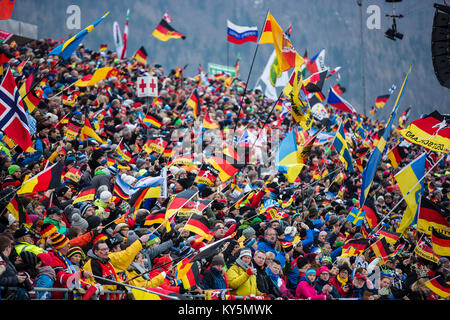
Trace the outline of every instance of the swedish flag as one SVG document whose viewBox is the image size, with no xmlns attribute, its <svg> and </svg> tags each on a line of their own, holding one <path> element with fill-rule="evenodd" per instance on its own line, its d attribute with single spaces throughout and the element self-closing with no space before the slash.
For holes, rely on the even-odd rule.
<svg viewBox="0 0 450 320">
<path fill-rule="evenodd" d="M 415 221 L 417 221 L 417 214 L 419 206 L 420 198 L 423 188 L 423 179 L 425 172 L 425 164 L 427 153 L 425 152 L 395 175 L 395 178 L 407 204 L 407 208 L 406 208 L 401 221 L 397 229 L 397 233 L 403 234 L 404 231 Z"/>
<path fill-rule="evenodd" d="M 353 207 L 346 218 L 347 220 L 351 222 L 356 226 L 361 226 L 363 222 L 365 216 L 365 212 L 367 211 L 364 211 L 355 207 Z"/>
<path fill-rule="evenodd" d="M 336 150 L 340 155 L 340 160 L 344 163 L 345 167 L 346 170 L 350 172 L 354 172 L 353 166 L 352 164 L 352 160 L 347 144 L 345 136 L 345 132 L 344 130 L 343 123 L 342 121 L 336 133 L 335 138 L 332 145 L 333 145 Z"/>
<path fill-rule="evenodd" d="M 386 125 L 382 136 L 373 151 L 370 157 L 366 167 L 363 172 L 362 177 L 362 181 L 360 197 L 359 202 L 361 209 L 365 202 L 366 198 L 368 194 L 380 160 L 383 154 L 384 150 L 386 144 L 394 122 L 398 108 L 400 100 L 403 94 L 404 86 L 405 88 L 412 67 L 410 66 L 398 95 L 389 119 Z"/>
<path fill-rule="evenodd" d="M 54 48 L 48 55 L 60 55 L 63 59 L 67 60 L 77 48 L 87 34 L 91 32 L 106 16 L 110 13 L 108 12 L 95 22 L 79 32 L 74 36 L 63 43 Z"/>
</svg>

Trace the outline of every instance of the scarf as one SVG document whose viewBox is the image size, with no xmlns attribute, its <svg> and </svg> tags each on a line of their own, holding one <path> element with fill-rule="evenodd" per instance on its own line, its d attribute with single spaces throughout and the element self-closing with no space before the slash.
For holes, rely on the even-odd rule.
<svg viewBox="0 0 450 320">
<path fill-rule="evenodd" d="M 252 263 L 249 265 L 247 265 L 244 261 L 239 258 L 237 258 L 236 261 L 237 265 L 246 271 L 249 267 L 250 268 L 254 269 Z"/>
<path fill-rule="evenodd" d="M 279 274 L 274 274 L 269 267 L 267 268 L 266 269 L 266 273 L 275 285 L 279 288 L 280 288 L 282 284 L 282 280 Z"/>
<path fill-rule="evenodd" d="M 345 285 L 346 285 L 347 281 L 348 283 L 348 279 L 349 278 L 345 279 L 340 278 L 339 273 L 338 275 L 337 273 L 336 278 L 341 286 L 341 287 Z"/>
</svg>

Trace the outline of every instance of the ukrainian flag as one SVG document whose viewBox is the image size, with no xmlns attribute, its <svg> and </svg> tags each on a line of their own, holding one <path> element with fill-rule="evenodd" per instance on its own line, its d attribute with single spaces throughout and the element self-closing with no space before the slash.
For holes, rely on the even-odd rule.
<svg viewBox="0 0 450 320">
<path fill-rule="evenodd" d="M 397 233 L 403 234 L 404 231 L 415 221 L 417 221 L 417 215 L 421 196 L 423 188 L 423 179 L 425 172 L 425 164 L 427 153 L 425 152 L 417 158 L 411 163 L 395 175 L 395 178 L 399 186 L 401 192 L 407 205 L 400 224 L 397 229 Z"/>
<path fill-rule="evenodd" d="M 400 100 L 403 94 L 403 91 L 406 85 L 412 66 L 410 66 L 398 95 L 389 119 L 384 130 L 383 135 L 377 144 L 372 153 L 370 157 L 366 167 L 362 175 L 362 181 L 360 197 L 359 202 L 361 209 L 365 202 L 366 198 L 368 194 L 380 160 L 383 154 L 384 150 L 386 144 L 394 122 L 398 108 Z"/>
<path fill-rule="evenodd" d="M 109 11 L 107 13 L 95 22 L 79 32 L 74 36 L 63 43 L 54 48 L 48 55 L 57 55 L 61 56 L 65 60 L 67 60 L 78 47 L 78 46 L 82 41 L 86 35 L 92 31 L 105 17 L 109 15 Z"/>
<path fill-rule="evenodd" d="M 301 160 L 300 155 L 298 151 L 295 128 L 291 130 L 281 142 L 278 149 L 276 160 L 278 171 L 284 173 L 290 183 L 293 183 L 296 179 L 301 171 L 304 165 Z"/>
<path fill-rule="evenodd" d="M 342 121 L 336 133 L 335 138 L 332 145 L 333 145 L 336 150 L 340 155 L 340 160 L 344 163 L 345 167 L 345 170 L 350 172 L 354 172 L 353 166 L 352 164 L 352 160 L 347 144 L 345 136 L 345 132 L 344 130 L 343 123 Z"/>
</svg>

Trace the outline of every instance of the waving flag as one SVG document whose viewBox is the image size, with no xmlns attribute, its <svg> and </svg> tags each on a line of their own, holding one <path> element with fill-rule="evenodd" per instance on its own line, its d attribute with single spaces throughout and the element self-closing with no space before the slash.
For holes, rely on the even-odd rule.
<svg viewBox="0 0 450 320">
<path fill-rule="evenodd" d="M 294 47 L 293 47 L 289 38 L 283 31 L 277 22 L 272 15 L 268 12 L 261 37 L 258 44 L 273 44 L 276 52 L 279 65 L 282 72 L 286 71 L 293 67 L 302 65 L 304 63 L 304 59 L 297 53 Z"/>
<path fill-rule="evenodd" d="M 46 191 L 50 189 L 57 189 L 61 184 L 61 177 L 63 165 L 60 161 L 50 166 L 33 177 L 24 182 L 21 187 L 16 194 L 25 194 L 43 191 Z"/>
<path fill-rule="evenodd" d="M 153 36 L 158 39 L 162 41 L 167 41 L 171 39 L 177 39 L 182 38 L 183 40 L 187 37 L 184 34 L 180 33 L 173 28 L 173 27 L 169 25 L 166 20 L 162 19 L 152 33 Z"/>
<path fill-rule="evenodd" d="M 110 67 L 103 67 L 105 68 L 100 68 L 95 71 L 93 75 L 89 74 L 78 80 L 74 83 L 75 86 L 80 87 L 84 87 L 94 85 L 100 81 L 101 81 L 110 77 L 116 77 L 121 73 L 118 69 Z"/>
<path fill-rule="evenodd" d="M 330 87 L 328 96 L 327 103 L 337 109 L 346 112 L 354 114 L 356 114 L 356 111 L 354 107 L 347 101 L 336 93 L 334 89 Z"/>
<path fill-rule="evenodd" d="M 142 45 L 135 53 L 133 56 L 134 59 L 141 63 L 145 65 L 147 64 L 147 57 L 148 55 L 144 47 Z"/>
<path fill-rule="evenodd" d="M 194 116 L 196 120 L 200 113 L 199 105 L 200 101 L 197 88 L 195 88 L 188 99 L 186 103 L 189 106 L 193 109 Z"/>
<path fill-rule="evenodd" d="M 121 55 L 119 56 L 121 60 L 126 58 L 127 43 L 128 37 L 129 28 L 129 24 L 130 10 L 128 9 L 127 8 L 126 21 L 124 29 L 123 38 L 122 42 L 123 44 Z"/>
<path fill-rule="evenodd" d="M 346 218 L 347 220 L 351 222 L 356 226 L 361 226 L 363 222 L 365 214 L 365 211 L 359 209 L 355 207 L 353 207 L 350 211 Z"/>
<path fill-rule="evenodd" d="M 85 120 L 84 125 L 81 130 L 80 133 L 81 137 L 80 140 L 83 141 L 87 140 L 88 138 L 92 138 L 98 142 L 102 144 L 107 144 L 103 140 L 97 133 L 92 126 L 87 116 L 85 116 Z"/>
<path fill-rule="evenodd" d="M 130 147 L 127 145 L 122 141 L 121 141 L 117 147 L 116 150 L 117 154 L 124 160 L 128 162 L 131 160 L 131 156 L 132 156 Z"/>
<path fill-rule="evenodd" d="M 443 207 L 436 203 L 425 197 L 422 197 L 420 204 L 418 220 L 418 231 L 422 232 L 431 237 L 431 229 L 433 228 L 439 232 L 443 233 L 447 236 L 450 236 L 450 210 L 445 207 Z"/>
<path fill-rule="evenodd" d="M 420 199 L 423 188 L 423 179 L 425 172 L 425 164 L 426 154 L 425 152 L 418 157 L 394 176 L 399 186 L 401 192 L 405 198 L 404 199 L 407 204 L 407 208 L 406 208 L 401 221 L 397 229 L 398 233 L 402 234 L 413 222 L 417 220 L 417 214 L 419 207 Z"/>
<path fill-rule="evenodd" d="M 298 148 L 296 136 L 295 129 L 292 129 L 280 143 L 277 154 L 277 163 L 278 171 L 283 173 L 287 177 L 289 182 L 293 183 L 297 178 L 305 164 L 301 160 L 298 150 Z"/>
<path fill-rule="evenodd" d="M 389 119 L 384 129 L 383 134 L 380 140 L 377 144 L 372 153 L 370 157 L 366 167 L 362 175 L 362 181 L 360 197 L 359 202 L 361 207 L 363 206 L 370 189 L 372 182 L 378 167 L 379 162 L 383 154 L 385 146 L 387 142 L 393 124 L 395 119 L 399 104 L 399 102 L 403 94 L 403 91 L 406 85 L 412 67 L 410 67 L 406 75 L 401 88 L 398 94 L 397 99 L 394 105 Z"/>
<path fill-rule="evenodd" d="M 200 183 L 205 184 L 209 186 L 214 186 L 217 178 L 219 174 L 219 171 L 212 167 L 211 165 L 207 164 L 202 164 L 197 175 L 194 182 L 196 183 Z"/>
<path fill-rule="evenodd" d="M 326 50 L 323 48 L 314 56 L 307 62 L 307 68 L 310 74 L 315 74 L 313 73 L 321 72 L 327 69 L 325 62 L 324 63 Z"/>
<path fill-rule="evenodd" d="M 57 55 L 61 56 L 65 60 L 67 60 L 78 47 L 88 33 L 89 33 L 105 18 L 109 15 L 108 11 L 106 14 L 92 24 L 87 27 L 68 40 L 54 48 L 54 49 L 50 51 L 48 55 Z"/>
<path fill-rule="evenodd" d="M 397 168 L 401 162 L 405 159 L 408 153 L 406 148 L 401 146 L 399 144 L 395 146 L 387 155 L 390 160 L 393 167 L 393 168 Z"/>
<path fill-rule="evenodd" d="M 209 223 L 207 219 L 201 215 L 197 214 L 193 214 L 190 218 L 185 225 L 184 229 L 192 232 L 199 235 L 199 236 L 204 237 L 207 241 L 211 240 L 213 236 L 210 232 L 210 228 Z"/>
<path fill-rule="evenodd" d="M 225 158 L 214 156 L 206 160 L 208 163 L 212 165 L 215 169 L 219 171 L 219 177 L 223 183 L 227 181 L 236 173 L 243 167 L 243 164 L 237 164 L 234 159 L 227 156 L 225 156 Z"/>
<path fill-rule="evenodd" d="M 256 26 L 249 27 L 247 26 L 239 26 L 232 23 L 231 21 L 227 20 L 227 39 L 228 41 L 239 45 L 248 42 L 257 42 L 258 35 L 258 31 Z"/>
<path fill-rule="evenodd" d="M 32 141 L 30 133 L 30 128 L 28 123 L 27 114 L 10 68 L 9 67 L 0 86 L 0 129 L 11 139 L 25 151 L 31 147 L 32 147 Z"/>
<path fill-rule="evenodd" d="M 340 156 L 341 163 L 342 162 L 345 166 L 345 170 L 349 171 L 350 172 L 354 172 L 351 155 L 347 145 L 343 123 L 342 121 L 337 131 L 334 139 L 332 144 L 336 151 Z"/>
<path fill-rule="evenodd" d="M 450 236 L 447 236 L 441 233 L 432 227 L 431 237 L 432 243 L 432 247 L 435 254 L 442 256 L 450 256 Z"/>
<path fill-rule="evenodd" d="M 445 279 L 443 275 L 438 275 L 438 276 L 426 282 L 425 285 L 427 287 L 436 294 L 443 298 L 443 299 L 447 299 L 450 295 L 450 282 Z"/>
<path fill-rule="evenodd" d="M 450 148 L 450 115 L 446 114 L 442 115 L 436 110 L 429 114 L 411 122 L 406 129 L 401 130 L 402 136 L 408 141 L 422 146 L 428 149 L 438 152 L 447 152 Z"/>
<path fill-rule="evenodd" d="M 119 174 L 117 174 L 113 192 L 122 199 L 126 200 L 130 199 L 130 196 L 133 192 L 134 191 L 132 186 L 127 183 L 121 178 Z"/>
</svg>

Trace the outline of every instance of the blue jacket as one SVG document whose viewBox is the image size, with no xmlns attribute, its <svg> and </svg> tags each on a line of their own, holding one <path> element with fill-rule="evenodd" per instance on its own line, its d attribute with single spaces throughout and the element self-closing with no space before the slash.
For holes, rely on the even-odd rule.
<svg viewBox="0 0 450 320">
<path fill-rule="evenodd" d="M 311 245 L 314 241 L 314 231 L 310 229 L 307 229 L 306 232 L 307 233 L 306 238 L 305 240 L 301 240 L 302 242 L 303 248 L 305 249 Z"/>
<path fill-rule="evenodd" d="M 269 243 L 266 239 L 262 238 L 264 239 L 259 240 L 258 243 L 257 248 L 262 251 L 267 252 L 269 251 L 274 253 L 276 257 L 278 255 L 278 251 L 275 248 L 274 244 Z"/>
</svg>

